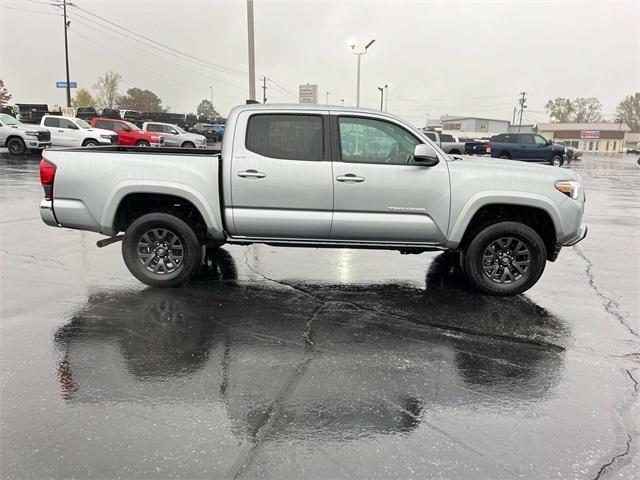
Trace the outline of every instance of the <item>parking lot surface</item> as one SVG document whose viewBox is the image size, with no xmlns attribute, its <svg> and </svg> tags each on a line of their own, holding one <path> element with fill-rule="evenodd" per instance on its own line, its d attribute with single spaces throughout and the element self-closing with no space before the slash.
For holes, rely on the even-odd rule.
<svg viewBox="0 0 640 480">
<path fill-rule="evenodd" d="M 199 277 L 185 288 L 151 289 L 137 282 L 124 267 L 118 244 L 98 250 L 96 234 L 46 227 L 39 218 L 38 157 L 12 158 L 3 153 L 0 157 L 1 360 L 0 459 L 2 478 L 639 478 L 640 284 L 640 169 L 635 155 L 612 158 L 588 156 L 568 167 L 583 175 L 587 193 L 585 220 L 591 231 L 582 243 L 562 251 L 557 262 L 549 264 L 540 282 L 524 295 L 508 298 L 491 297 L 471 292 L 460 278 L 454 261 L 445 254 L 402 255 L 398 252 L 230 246 L 209 254 Z"/>
</svg>

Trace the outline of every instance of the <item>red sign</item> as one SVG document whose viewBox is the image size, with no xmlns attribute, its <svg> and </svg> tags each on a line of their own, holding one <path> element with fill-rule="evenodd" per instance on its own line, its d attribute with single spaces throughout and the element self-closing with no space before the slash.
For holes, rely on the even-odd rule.
<svg viewBox="0 0 640 480">
<path fill-rule="evenodd" d="M 600 137 L 600 131 L 596 130 L 581 130 L 580 134 L 580 138 L 583 139 L 599 139 Z"/>
</svg>

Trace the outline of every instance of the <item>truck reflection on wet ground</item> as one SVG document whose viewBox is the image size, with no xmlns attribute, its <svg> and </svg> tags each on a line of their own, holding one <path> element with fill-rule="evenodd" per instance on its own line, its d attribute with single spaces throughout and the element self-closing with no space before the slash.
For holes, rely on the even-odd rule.
<svg viewBox="0 0 640 480">
<path fill-rule="evenodd" d="M 194 284 L 180 289 L 105 292 L 92 295 L 85 306 L 55 333 L 55 344 L 61 356 L 58 373 L 62 397 L 70 404 L 99 404 L 128 402 L 186 404 L 223 403 L 237 435 L 254 438 L 268 421 L 273 423 L 273 433 L 280 437 L 302 438 L 306 436 L 344 441 L 372 435 L 403 433 L 418 427 L 424 411 L 446 405 L 495 410 L 544 399 L 558 382 L 563 366 L 564 346 L 571 334 L 566 324 L 523 297 L 510 298 L 499 312 L 491 297 L 472 295 L 460 281 L 454 266 L 445 254 L 435 259 L 426 276 L 427 290 L 387 284 L 355 288 L 323 284 L 304 286 L 325 303 L 317 316 L 318 306 L 305 295 L 264 283 L 241 283 L 237 281 L 235 260 L 223 249 L 210 256 Z M 502 323 L 499 315 L 509 315 L 513 323 L 498 336 L 485 326 Z M 295 389 L 305 401 L 289 403 Z M 303 335 L 310 327 L 313 349 Z"/>
</svg>

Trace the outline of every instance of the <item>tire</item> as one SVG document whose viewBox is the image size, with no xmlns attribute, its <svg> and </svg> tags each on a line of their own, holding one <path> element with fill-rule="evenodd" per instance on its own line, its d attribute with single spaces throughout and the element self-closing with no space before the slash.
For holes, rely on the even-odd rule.
<svg viewBox="0 0 640 480">
<path fill-rule="evenodd" d="M 539 234 L 529 226 L 513 221 L 506 221 L 490 225 L 478 232 L 471 240 L 464 252 L 462 262 L 465 275 L 473 286 L 484 293 L 503 296 L 520 294 L 533 286 L 543 273 L 546 263 L 547 252 L 543 241 Z"/>
<path fill-rule="evenodd" d="M 180 146 L 183 148 L 195 148 L 195 144 L 192 142 L 185 142 Z"/>
<path fill-rule="evenodd" d="M 511 159 L 511 157 L 509 155 L 505 154 L 501 154 L 499 158 L 502 159 Z"/>
<path fill-rule="evenodd" d="M 96 140 L 90 139 L 88 140 L 87 140 L 83 143 L 83 147 L 91 147 L 98 146 L 98 142 Z"/>
<path fill-rule="evenodd" d="M 153 287 L 172 287 L 184 284 L 200 266 L 202 258 L 202 249 L 194 229 L 187 223 L 178 217 L 168 213 L 151 213 L 142 216 L 135 220 L 126 230 L 122 245 L 122 253 L 125 264 L 131 273 L 140 281 Z M 180 251 L 183 256 L 178 260 Z"/>
<path fill-rule="evenodd" d="M 144 140 L 140 140 L 136 142 L 135 146 L 140 147 L 149 147 L 150 145 L 150 143 L 148 141 Z"/>
<path fill-rule="evenodd" d="M 10 154 L 15 155 L 24 155 L 27 150 L 25 143 L 21 138 L 17 137 L 12 137 L 6 144 Z"/>
<path fill-rule="evenodd" d="M 557 155 L 553 157 L 550 162 L 550 165 L 558 167 L 561 167 L 563 164 L 564 163 L 562 157 L 558 155 Z"/>
</svg>

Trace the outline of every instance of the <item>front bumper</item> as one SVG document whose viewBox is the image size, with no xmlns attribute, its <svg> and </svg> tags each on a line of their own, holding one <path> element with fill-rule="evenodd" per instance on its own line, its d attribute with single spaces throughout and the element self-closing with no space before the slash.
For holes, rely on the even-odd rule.
<svg viewBox="0 0 640 480">
<path fill-rule="evenodd" d="M 48 148 L 52 145 L 51 141 L 40 141 L 36 138 L 32 139 L 28 138 L 25 141 L 26 147 L 31 150 L 35 150 Z"/>
<path fill-rule="evenodd" d="M 58 227 L 59 225 L 55 217 L 51 200 L 42 200 L 40 204 L 40 214 L 43 221 L 46 225 Z"/>
<path fill-rule="evenodd" d="M 567 241 L 562 245 L 566 246 L 572 246 L 578 243 L 584 239 L 587 235 L 588 231 L 588 226 L 583 224 L 584 225 L 581 225 L 575 237 L 572 238 Z"/>
</svg>

